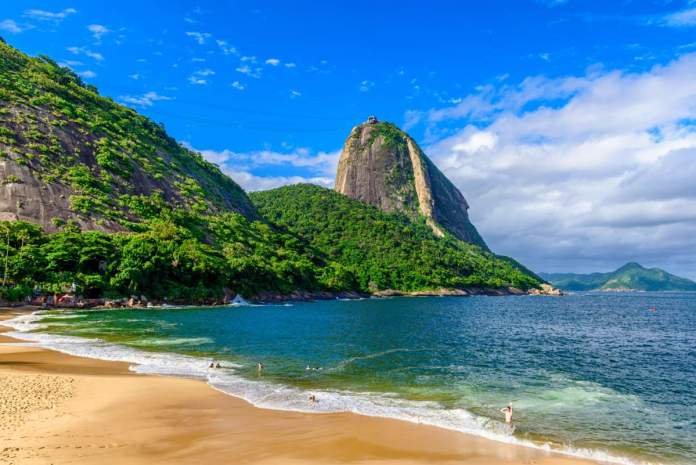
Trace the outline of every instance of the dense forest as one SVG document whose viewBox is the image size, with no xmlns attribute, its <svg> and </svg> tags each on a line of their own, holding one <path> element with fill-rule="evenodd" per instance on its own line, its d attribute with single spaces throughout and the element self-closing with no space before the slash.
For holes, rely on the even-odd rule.
<svg viewBox="0 0 696 465">
<path fill-rule="evenodd" d="M 424 220 L 413 221 L 403 214 L 389 214 L 325 188 L 303 184 L 284 187 L 268 191 L 252 193 L 251 197 L 262 215 L 272 222 L 284 227 L 304 240 L 352 273 L 362 291 L 373 291 L 383 289 L 418 290 L 424 289 L 485 287 L 490 288 L 514 287 L 526 290 L 539 284 L 539 280 L 508 258 L 500 258 L 476 246 L 457 239 L 448 234 L 441 238 L 435 236 Z"/>
</svg>

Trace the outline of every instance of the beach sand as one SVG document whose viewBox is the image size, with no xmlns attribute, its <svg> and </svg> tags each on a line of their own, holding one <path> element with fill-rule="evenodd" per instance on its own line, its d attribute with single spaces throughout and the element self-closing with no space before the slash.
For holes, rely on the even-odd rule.
<svg viewBox="0 0 696 465">
<path fill-rule="evenodd" d="M 504 444 L 448 430 L 389 419 L 367 417 L 348 413 L 310 414 L 259 409 L 242 400 L 218 392 L 202 381 L 130 373 L 127 364 L 80 358 L 34 347 L 13 344 L 0 346 L 0 464 L 206 464 L 288 464 L 493 464 L 581 465 L 591 462 L 528 448 Z M 0 343 L 21 342 L 2 335 L 8 329 L 0 326 Z M 0 311 L 0 319 L 9 318 L 14 311 Z"/>
</svg>

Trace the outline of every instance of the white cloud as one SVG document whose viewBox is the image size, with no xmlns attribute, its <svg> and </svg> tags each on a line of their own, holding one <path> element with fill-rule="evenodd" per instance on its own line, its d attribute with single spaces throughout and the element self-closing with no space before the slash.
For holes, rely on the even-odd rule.
<svg viewBox="0 0 696 465">
<path fill-rule="evenodd" d="M 375 84 L 373 81 L 367 80 L 362 80 L 359 86 L 359 90 L 362 92 L 367 92 L 373 88 Z"/>
<path fill-rule="evenodd" d="M 487 86 L 463 98 L 459 105 L 418 114 L 429 121 L 431 133 L 436 133 L 440 122 L 464 121 L 465 126 L 453 135 L 431 144 L 426 150 L 443 172 L 457 185 L 470 202 L 472 219 L 495 252 L 511 255 L 534 269 L 544 271 L 609 269 L 631 259 L 696 276 L 696 192 L 696 92 L 696 52 L 639 74 L 616 71 L 590 71 L 585 76 L 555 78 L 531 77 L 516 85 Z"/>
<path fill-rule="evenodd" d="M 103 61 L 104 59 L 103 55 L 100 53 L 92 51 L 84 47 L 71 46 L 66 49 L 71 53 L 77 55 L 84 55 L 93 59 L 97 61 Z"/>
<path fill-rule="evenodd" d="M 157 101 L 165 101 L 174 99 L 168 96 L 160 95 L 153 91 L 151 91 L 144 94 L 137 96 L 120 96 L 119 98 L 123 103 L 130 104 L 135 106 L 144 107 L 150 107 Z"/>
<path fill-rule="evenodd" d="M 307 183 L 319 185 L 328 188 L 333 188 L 334 184 L 334 177 L 313 177 L 291 176 L 257 176 L 247 171 L 231 169 L 232 168 L 223 168 L 222 171 L 240 185 L 244 189 L 251 192 L 253 191 L 266 190 L 292 184 Z"/>
<path fill-rule="evenodd" d="M 305 148 L 299 148 L 291 152 L 284 153 L 267 150 L 244 152 L 236 152 L 229 150 L 197 150 L 187 142 L 182 142 L 184 146 L 201 153 L 205 159 L 221 167 L 222 171 L 233 179 L 245 189 L 251 191 L 269 189 L 289 184 L 304 183 L 311 183 L 327 187 L 333 187 L 340 150 L 332 152 L 320 152 L 313 155 L 310 150 Z M 305 176 L 262 176 L 254 173 L 260 168 L 268 166 L 283 166 L 306 169 L 309 173 Z"/>
<path fill-rule="evenodd" d="M 238 53 L 237 49 L 233 46 L 228 45 L 227 41 L 221 40 L 216 40 L 216 42 L 221 51 L 226 55 L 234 54 L 238 54 Z"/>
<path fill-rule="evenodd" d="M 189 76 L 188 80 L 191 84 L 198 85 L 204 85 L 208 83 L 207 77 L 210 76 L 215 75 L 215 72 L 211 69 L 202 69 L 196 71 L 190 76 Z"/>
<path fill-rule="evenodd" d="M 290 98 L 296 98 L 301 96 L 302 95 L 301 92 L 300 92 L 296 90 L 291 90 L 290 93 Z"/>
<path fill-rule="evenodd" d="M 287 68 L 295 68 L 296 66 L 296 64 L 292 62 L 289 62 L 284 64 L 284 66 Z"/>
<path fill-rule="evenodd" d="M 266 60 L 265 63 L 266 64 L 273 66 L 277 66 L 280 64 L 280 60 L 276 58 L 270 58 Z"/>
<path fill-rule="evenodd" d="M 36 20 L 51 21 L 56 22 L 60 22 L 68 16 L 78 12 L 73 8 L 68 8 L 58 12 L 54 12 L 38 9 L 32 9 L 24 11 L 24 16 Z"/>
<path fill-rule="evenodd" d="M 128 75 L 129 78 L 135 80 L 139 80 L 141 77 L 141 75 L 137 73 L 133 74 Z"/>
<path fill-rule="evenodd" d="M 97 24 L 92 24 L 86 27 L 92 33 L 95 40 L 100 41 L 103 35 L 104 35 L 112 31 L 105 27 L 105 26 Z"/>
<path fill-rule="evenodd" d="M 21 26 L 11 19 L 7 19 L 0 21 L 0 30 L 8 32 L 14 34 L 20 33 L 30 28 L 30 26 Z"/>
<path fill-rule="evenodd" d="M 97 75 L 96 73 L 90 70 L 86 70 L 77 73 L 79 77 L 90 79 L 96 77 Z"/>
<path fill-rule="evenodd" d="M 696 7 L 690 8 L 670 14 L 664 17 L 664 24 L 669 26 L 680 27 L 696 26 Z"/>
<path fill-rule="evenodd" d="M 262 69 L 258 67 L 254 68 L 252 68 L 247 65 L 243 65 L 236 68 L 236 71 L 254 78 L 260 78 Z"/>
<path fill-rule="evenodd" d="M 240 59 L 241 62 L 257 63 L 257 59 L 256 56 L 242 56 Z"/>
<path fill-rule="evenodd" d="M 193 38 L 199 45 L 204 45 L 207 39 L 211 37 L 211 34 L 206 32 L 185 32 L 186 35 Z"/>
<path fill-rule="evenodd" d="M 245 90 L 245 86 L 243 84 L 238 81 L 234 81 L 230 86 L 241 91 Z"/>
</svg>

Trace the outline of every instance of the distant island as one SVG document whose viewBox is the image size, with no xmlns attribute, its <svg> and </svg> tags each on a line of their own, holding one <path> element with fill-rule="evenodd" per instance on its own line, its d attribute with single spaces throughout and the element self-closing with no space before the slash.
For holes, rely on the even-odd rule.
<svg viewBox="0 0 696 465">
<path fill-rule="evenodd" d="M 646 268 L 635 262 L 630 262 L 612 272 L 584 274 L 566 273 L 540 273 L 541 277 L 562 290 L 577 291 L 696 291 L 696 282 L 682 277 L 676 276 L 658 268 Z"/>
</svg>

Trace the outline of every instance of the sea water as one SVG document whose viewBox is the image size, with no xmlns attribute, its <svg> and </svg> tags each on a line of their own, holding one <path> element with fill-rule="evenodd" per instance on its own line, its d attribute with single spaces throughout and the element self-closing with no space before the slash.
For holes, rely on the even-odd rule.
<svg viewBox="0 0 696 465">
<path fill-rule="evenodd" d="M 346 411 L 435 425 L 501 441 L 557 450 L 569 454 L 622 463 L 696 464 L 696 293 L 583 293 L 562 297 L 443 297 L 374 299 L 296 303 L 289 305 L 87 311 L 46 311 L 10 321 L 18 334 L 51 348 L 78 355 L 131 362 L 134 371 L 204 378 L 215 388 L 267 408 L 306 411 Z M 514 409 L 514 428 L 507 427 L 499 410 L 510 402 Z M 208 369 L 212 360 L 222 363 L 222 369 Z M 316 395 L 317 403 L 307 401 L 310 394 Z M 266 367 L 258 372 L 258 361 Z"/>
</svg>

